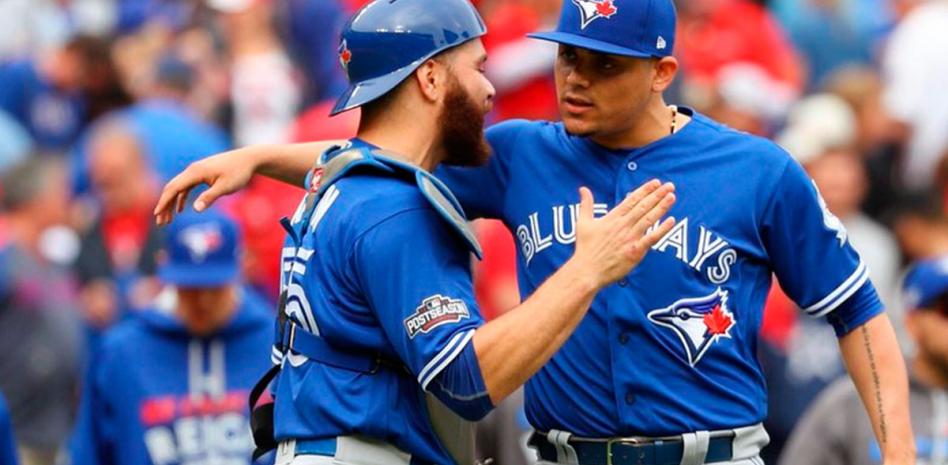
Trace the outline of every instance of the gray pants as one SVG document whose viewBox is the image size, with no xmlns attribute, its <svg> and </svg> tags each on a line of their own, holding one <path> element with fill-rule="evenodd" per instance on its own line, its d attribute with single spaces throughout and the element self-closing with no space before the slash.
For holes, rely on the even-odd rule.
<svg viewBox="0 0 948 465">
<path fill-rule="evenodd" d="M 717 462 L 712 465 L 764 465 L 759 455 L 762 448 L 769 443 L 769 437 L 764 428 L 761 424 L 724 431 L 711 432 L 705 431 L 689 433 L 680 436 L 684 444 L 684 452 L 680 465 L 704 465 L 709 442 L 712 436 L 733 434 L 733 460 L 728 462 Z M 552 432 L 547 435 L 551 442 L 557 444 L 559 451 L 558 462 L 539 462 L 540 465 L 573 465 L 577 463 L 575 451 L 568 444 L 569 434 L 561 432 Z"/>
<path fill-rule="evenodd" d="M 281 442 L 276 452 L 275 465 L 409 465 L 410 455 L 389 444 L 377 440 L 354 436 L 337 437 L 336 453 L 334 457 L 314 455 L 295 455 L 295 441 L 289 441 Z"/>
</svg>

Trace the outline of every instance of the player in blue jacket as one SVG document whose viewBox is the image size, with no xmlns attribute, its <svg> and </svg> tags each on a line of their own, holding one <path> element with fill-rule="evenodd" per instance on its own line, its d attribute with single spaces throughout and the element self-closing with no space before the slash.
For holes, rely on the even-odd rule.
<svg viewBox="0 0 948 465">
<path fill-rule="evenodd" d="M 8 408 L 2 394 L 0 394 L 0 464 L 9 465 L 16 465 L 18 462 L 16 444 Z"/>
<path fill-rule="evenodd" d="M 914 463 L 914 448 L 908 417 L 906 372 L 892 327 L 841 222 L 829 212 L 812 182 L 791 158 L 771 142 L 731 130 L 689 109 L 666 105 L 663 95 L 679 69 L 673 56 L 676 15 L 670 0 L 565 0 L 558 30 L 535 37 L 560 43 L 555 69 L 562 123 L 508 121 L 486 130 L 494 156 L 481 168 L 442 168 L 437 174 L 454 192 L 471 217 L 501 218 L 518 239 L 518 270 L 521 295 L 530 295 L 574 253 L 578 185 L 590 186 L 602 212 L 617 204 L 636 186 L 653 177 L 676 184 L 679 199 L 670 214 L 680 220 L 633 272 L 597 295 L 587 316 L 564 346 L 526 385 L 527 418 L 537 431 L 531 441 L 544 462 L 581 464 L 754 464 L 769 438 L 760 423 L 766 416 L 766 389 L 755 354 L 764 301 L 773 276 L 809 316 L 826 319 L 836 329 L 844 358 L 865 403 L 888 465 Z M 239 150 L 194 165 L 167 186 L 157 210 L 160 220 L 187 189 L 204 181 L 213 186 L 195 201 L 198 208 L 208 205 L 218 196 L 241 188 L 254 170 L 288 182 L 298 182 L 322 143 Z"/>
<path fill-rule="evenodd" d="M 187 214 L 166 231 L 165 245 L 166 261 L 159 267 L 159 278 L 171 286 L 155 308 L 108 331 L 100 351 L 95 355 L 81 401 L 79 424 L 72 444 L 75 465 L 143 464 L 158 465 L 197 464 L 250 464 L 253 442 L 249 431 L 246 398 L 255 381 L 270 367 L 267 351 L 273 339 L 272 312 L 260 298 L 244 291 L 240 283 L 239 238 L 236 224 L 219 213 L 201 215 Z"/>
</svg>

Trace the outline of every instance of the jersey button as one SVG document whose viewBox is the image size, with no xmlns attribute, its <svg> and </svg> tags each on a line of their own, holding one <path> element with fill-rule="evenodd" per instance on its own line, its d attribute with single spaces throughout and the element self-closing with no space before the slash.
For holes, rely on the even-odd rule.
<svg viewBox="0 0 948 465">
<path fill-rule="evenodd" d="M 629 334 L 627 333 L 624 333 L 620 334 L 619 339 L 620 344 L 624 345 L 628 343 L 630 338 Z"/>
<path fill-rule="evenodd" d="M 630 171 L 635 171 L 638 169 L 638 165 L 637 164 L 635 161 L 631 161 L 627 163 L 627 169 Z"/>
<path fill-rule="evenodd" d="M 620 287 L 626 287 L 628 284 L 628 280 L 624 278 L 617 282 Z"/>
<path fill-rule="evenodd" d="M 636 400 L 636 396 L 630 391 L 628 391 L 625 396 L 625 400 L 626 404 L 630 405 L 634 404 Z"/>
</svg>

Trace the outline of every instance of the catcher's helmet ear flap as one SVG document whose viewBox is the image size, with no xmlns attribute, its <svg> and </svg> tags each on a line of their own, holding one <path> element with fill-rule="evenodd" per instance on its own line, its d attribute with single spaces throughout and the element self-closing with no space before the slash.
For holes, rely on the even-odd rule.
<svg viewBox="0 0 948 465">
<path fill-rule="evenodd" d="M 358 11 L 344 27 L 338 51 L 340 61 L 348 76 L 350 85 L 337 102 L 330 115 L 334 115 L 371 102 L 392 90 L 427 60 L 441 52 L 486 34 L 486 25 L 469 0 L 375 0 Z"/>
</svg>

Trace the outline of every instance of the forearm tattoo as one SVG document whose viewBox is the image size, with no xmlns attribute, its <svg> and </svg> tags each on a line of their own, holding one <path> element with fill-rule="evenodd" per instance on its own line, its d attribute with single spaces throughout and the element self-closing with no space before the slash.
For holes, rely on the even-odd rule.
<svg viewBox="0 0 948 465">
<path fill-rule="evenodd" d="M 874 396 L 879 418 L 880 440 L 882 444 L 887 443 L 887 426 L 883 406 L 881 386 L 879 374 L 877 368 L 875 359 L 870 340 L 869 332 L 864 324 L 861 329 L 868 358 L 870 367 L 874 390 Z"/>
</svg>

